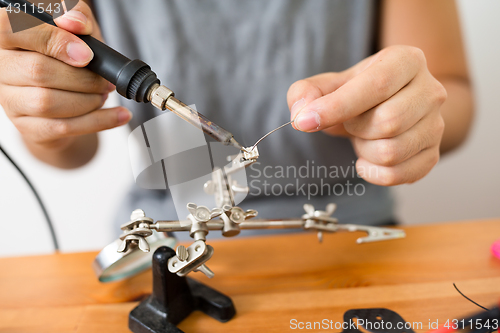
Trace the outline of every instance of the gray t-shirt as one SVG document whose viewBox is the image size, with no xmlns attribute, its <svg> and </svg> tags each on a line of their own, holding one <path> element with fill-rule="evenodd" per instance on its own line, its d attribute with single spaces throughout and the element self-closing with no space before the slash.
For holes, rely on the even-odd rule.
<svg viewBox="0 0 500 333">
<path fill-rule="evenodd" d="M 286 102 L 286 92 L 293 82 L 319 73 L 344 70 L 373 53 L 376 34 L 377 2 L 367 0 L 134 0 L 94 1 L 106 42 L 132 59 L 138 58 L 149 64 L 165 85 L 172 89 L 178 98 L 187 104 L 196 104 L 197 110 L 235 135 L 235 139 L 245 145 L 251 145 L 263 134 L 290 120 L 290 115 Z M 259 145 L 260 154 L 259 163 L 247 171 L 251 185 L 250 196 L 239 206 L 258 210 L 260 218 L 300 217 L 303 213 L 303 203 L 310 202 L 318 209 L 324 209 L 327 203 L 335 202 L 338 206 L 335 216 L 345 223 L 376 224 L 390 221 L 393 217 L 392 200 L 388 189 L 367 183 L 355 175 L 354 166 L 356 157 L 348 139 L 333 137 L 321 133 L 307 134 L 288 127 L 275 133 Z M 170 219 L 177 218 L 167 191 L 140 190 L 136 185 L 128 195 L 119 216 L 120 223 L 126 222 L 132 209 L 141 208 L 153 219 Z M 123 100 L 123 104 L 134 113 L 132 129 L 161 113 L 151 106 Z"/>
</svg>

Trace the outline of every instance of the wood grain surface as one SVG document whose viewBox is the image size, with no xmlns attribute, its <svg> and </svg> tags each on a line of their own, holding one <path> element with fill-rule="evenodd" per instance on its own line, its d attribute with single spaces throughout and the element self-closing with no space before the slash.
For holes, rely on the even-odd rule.
<svg viewBox="0 0 500 333">
<path fill-rule="evenodd" d="M 407 322 L 423 323 L 416 332 L 427 332 L 429 322 L 461 317 L 480 310 L 456 292 L 453 282 L 469 297 L 486 306 L 496 305 L 500 297 L 500 260 L 493 257 L 489 249 L 492 243 L 500 237 L 500 219 L 405 227 L 406 239 L 358 245 L 354 241 L 364 234 L 352 233 L 325 235 L 323 244 L 318 244 L 315 234 L 309 233 L 253 238 L 241 238 L 210 241 L 216 252 L 207 265 L 216 273 L 211 280 L 197 272 L 192 276 L 232 297 L 237 309 L 237 316 L 228 323 L 222 324 L 198 312 L 193 313 L 178 326 L 186 332 L 276 332 L 299 331 L 291 329 L 291 319 L 302 323 L 327 321 L 342 322 L 343 313 L 349 309 L 358 308 L 385 307 L 400 313 Z M 103 284 L 98 282 L 91 268 L 96 253 L 75 253 L 0 259 L 0 333 L 127 332 L 128 313 L 151 291 L 151 275 L 150 270 L 126 281 Z M 341 331 L 336 328 L 306 331 Z"/>
</svg>

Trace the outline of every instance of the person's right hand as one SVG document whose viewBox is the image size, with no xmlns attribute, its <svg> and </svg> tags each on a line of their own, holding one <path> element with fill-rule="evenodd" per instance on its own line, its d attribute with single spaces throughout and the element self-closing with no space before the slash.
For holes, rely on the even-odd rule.
<svg viewBox="0 0 500 333">
<path fill-rule="evenodd" d="M 96 74 L 84 68 L 93 58 L 93 53 L 89 47 L 73 34 L 90 35 L 102 40 L 99 29 L 90 8 L 81 0 L 75 8 L 55 20 L 59 28 L 45 24 L 13 34 L 5 8 L 0 10 L 0 102 L 9 118 L 20 132 L 26 142 L 43 146 L 48 149 L 61 150 L 75 142 L 78 136 L 94 133 L 128 123 L 132 116 L 130 112 L 124 108 L 101 109 L 109 93 L 114 90 L 114 86 Z"/>
</svg>

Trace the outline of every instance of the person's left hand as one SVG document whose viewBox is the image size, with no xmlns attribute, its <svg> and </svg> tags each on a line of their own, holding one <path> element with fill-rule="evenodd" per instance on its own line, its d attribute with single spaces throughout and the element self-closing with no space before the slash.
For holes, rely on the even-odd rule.
<svg viewBox="0 0 500 333">
<path fill-rule="evenodd" d="M 414 182 L 425 176 L 439 160 L 439 148 L 444 129 L 444 122 L 439 110 L 447 97 L 446 89 L 431 74 L 427 68 L 425 56 L 420 49 L 408 46 L 391 46 L 364 60 L 343 72 L 320 74 L 294 83 L 289 89 L 287 98 L 295 128 L 305 132 L 321 131 L 333 135 L 349 137 L 359 158 L 356 163 L 357 172 L 362 178 L 374 184 L 388 186 Z"/>
</svg>

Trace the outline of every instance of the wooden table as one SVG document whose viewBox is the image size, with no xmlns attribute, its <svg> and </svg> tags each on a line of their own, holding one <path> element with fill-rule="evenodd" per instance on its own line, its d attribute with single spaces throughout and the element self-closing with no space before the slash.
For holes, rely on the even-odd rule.
<svg viewBox="0 0 500 333">
<path fill-rule="evenodd" d="M 199 272 L 192 276 L 232 297 L 237 309 L 237 316 L 228 323 L 222 324 L 198 312 L 192 314 L 179 325 L 185 332 L 279 332 L 292 331 L 290 321 L 295 318 L 299 322 L 320 322 L 324 319 L 341 322 L 344 311 L 356 308 L 386 307 L 399 313 L 408 322 L 421 322 L 423 327 L 416 332 L 427 332 L 429 320 L 444 323 L 445 319 L 461 317 L 480 310 L 457 293 L 451 283 L 455 282 L 462 292 L 481 304 L 491 306 L 500 300 L 500 260 L 493 257 L 489 249 L 493 241 L 500 238 L 500 219 L 406 227 L 407 239 L 357 245 L 355 240 L 361 233 L 325 235 L 324 244 L 318 244 L 316 236 L 311 233 L 253 238 L 230 239 L 210 242 L 216 252 L 207 265 L 217 274 L 211 281 Z M 0 259 L 0 333 L 49 332 L 114 333 L 127 332 L 128 313 L 150 292 L 151 283 L 150 271 L 125 281 L 100 285 L 90 267 L 96 253 L 75 253 Z M 335 329 L 326 331 L 340 332 Z"/>
</svg>

